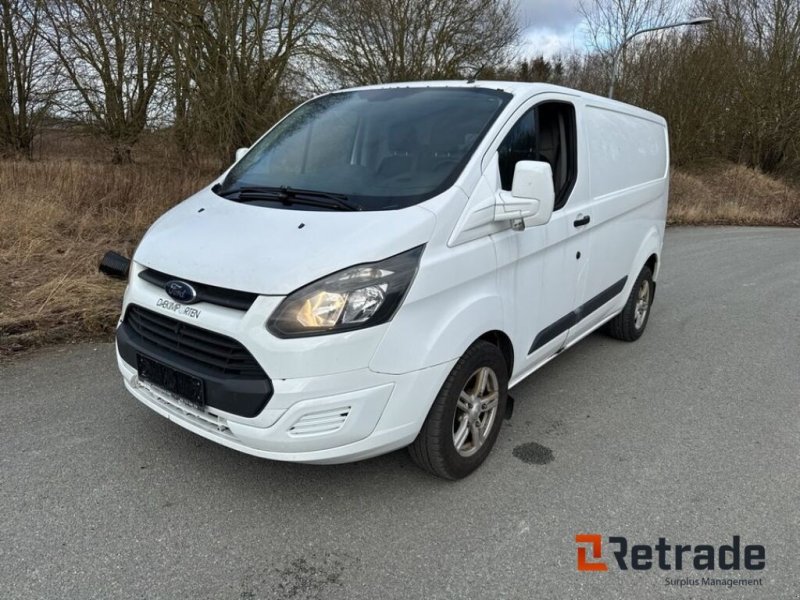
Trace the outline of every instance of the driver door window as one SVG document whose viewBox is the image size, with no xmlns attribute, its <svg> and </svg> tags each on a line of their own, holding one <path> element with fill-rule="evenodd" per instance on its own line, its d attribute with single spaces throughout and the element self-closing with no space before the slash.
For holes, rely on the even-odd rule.
<svg viewBox="0 0 800 600">
<path fill-rule="evenodd" d="M 555 206 L 556 210 L 565 205 L 577 177 L 575 109 L 571 104 L 564 102 L 545 102 L 530 109 L 522 116 L 508 133 L 498 149 L 498 162 L 502 190 L 511 191 L 514 170 L 517 162 L 524 160 L 544 161 L 549 163 L 552 169 L 556 196 Z"/>
</svg>

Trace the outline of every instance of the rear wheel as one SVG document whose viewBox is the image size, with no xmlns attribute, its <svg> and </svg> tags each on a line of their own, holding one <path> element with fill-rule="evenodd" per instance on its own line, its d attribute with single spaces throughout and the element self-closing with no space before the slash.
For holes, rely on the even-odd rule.
<svg viewBox="0 0 800 600">
<path fill-rule="evenodd" d="M 634 341 L 641 337 L 648 321 L 653 298 L 654 286 L 651 269 L 645 265 L 636 279 L 623 311 L 605 325 L 605 332 L 612 337 L 625 341 Z"/>
<path fill-rule="evenodd" d="M 416 464 L 435 475 L 448 479 L 460 479 L 474 471 L 485 459 L 495 442 L 505 413 L 507 399 L 508 371 L 503 355 L 497 347 L 487 341 L 476 341 L 464 354 L 454 367 L 440 391 L 417 438 L 409 448 L 410 455 Z"/>
</svg>

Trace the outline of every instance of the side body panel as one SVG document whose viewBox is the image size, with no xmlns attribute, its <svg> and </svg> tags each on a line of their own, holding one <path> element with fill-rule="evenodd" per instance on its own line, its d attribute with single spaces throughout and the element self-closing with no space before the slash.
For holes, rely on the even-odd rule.
<svg viewBox="0 0 800 600">
<path fill-rule="evenodd" d="M 582 124 L 590 175 L 589 200 L 585 211 L 591 220 L 586 227 L 591 237 L 584 300 L 589 303 L 581 319 L 570 331 L 569 340 L 580 338 L 622 308 L 638 273 L 650 254 L 660 254 L 664 228 L 668 189 L 668 150 L 666 128 L 663 120 L 591 102 L 584 104 Z M 650 253 L 640 257 L 643 248 Z"/>
</svg>

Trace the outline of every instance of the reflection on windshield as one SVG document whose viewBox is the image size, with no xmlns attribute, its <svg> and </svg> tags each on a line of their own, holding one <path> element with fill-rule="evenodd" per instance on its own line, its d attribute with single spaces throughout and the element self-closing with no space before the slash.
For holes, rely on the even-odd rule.
<svg viewBox="0 0 800 600">
<path fill-rule="evenodd" d="M 452 184 L 485 132 L 509 100 L 510 95 L 501 91 L 476 88 L 392 88 L 329 94 L 303 105 L 280 123 L 251 150 L 231 171 L 222 186 L 226 196 L 236 189 L 262 187 L 314 190 L 343 195 L 363 209 L 378 210 L 397 208 L 417 203 L 438 194 Z"/>
</svg>

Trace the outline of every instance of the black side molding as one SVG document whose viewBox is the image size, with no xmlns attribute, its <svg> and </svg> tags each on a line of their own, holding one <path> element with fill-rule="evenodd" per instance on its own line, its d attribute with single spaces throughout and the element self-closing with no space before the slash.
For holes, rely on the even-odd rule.
<svg viewBox="0 0 800 600">
<path fill-rule="evenodd" d="M 576 312 L 574 311 L 562 317 L 538 333 L 529 351 L 529 354 L 548 343 L 573 326 L 577 323 Z"/>
<path fill-rule="evenodd" d="M 529 351 L 529 355 L 575 325 L 583 319 L 600 308 L 623 291 L 627 280 L 626 276 L 598 294 L 582 305 L 545 328 L 537 334 Z"/>
</svg>

